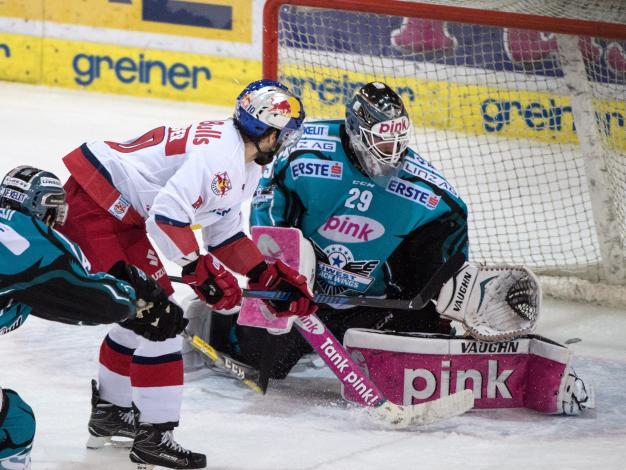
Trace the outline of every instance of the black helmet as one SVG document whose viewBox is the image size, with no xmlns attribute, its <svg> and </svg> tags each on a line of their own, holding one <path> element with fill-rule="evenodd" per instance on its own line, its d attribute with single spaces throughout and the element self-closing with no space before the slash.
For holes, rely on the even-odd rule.
<svg viewBox="0 0 626 470">
<path fill-rule="evenodd" d="M 64 224 L 67 212 L 66 195 L 60 180 L 52 173 L 28 166 L 20 166 L 10 171 L 3 179 L 0 185 L 0 207 L 15 210 L 36 217 L 49 225 Z"/>
<path fill-rule="evenodd" d="M 389 87 L 385 84 L 380 82 L 370 82 L 359 89 L 355 96 L 348 103 L 346 109 L 346 128 L 353 149 L 363 169 L 372 177 L 383 176 L 396 169 L 408 146 L 411 123 L 401 98 Z"/>
</svg>

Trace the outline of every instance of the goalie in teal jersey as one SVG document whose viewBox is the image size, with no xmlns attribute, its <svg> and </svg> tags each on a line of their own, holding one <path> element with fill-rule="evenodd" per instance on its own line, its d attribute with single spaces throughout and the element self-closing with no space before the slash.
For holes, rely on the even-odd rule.
<svg viewBox="0 0 626 470">
<path fill-rule="evenodd" d="M 346 120 L 319 121 L 305 124 L 303 137 L 289 153 L 280 155 L 271 170 L 267 166 L 252 203 L 251 224 L 299 228 L 314 247 L 317 264 L 315 292 L 336 295 L 361 295 L 408 299 L 416 295 L 445 261 L 459 251 L 468 257 L 467 207 L 455 189 L 436 168 L 408 147 L 411 124 L 406 110 L 399 96 L 385 84 L 374 82 L 363 86 L 347 105 Z M 442 320 L 433 303 L 418 315 L 413 312 L 362 308 L 336 311 L 332 306 L 320 307 L 319 316 L 341 341 L 347 328 L 356 327 L 410 331 L 450 333 L 450 321 Z M 261 329 L 237 326 L 237 345 L 226 343 L 218 331 L 225 329 L 213 324 L 210 343 L 219 348 L 237 354 L 245 362 L 258 366 L 266 333 Z M 294 330 L 275 339 L 278 346 L 272 377 L 283 378 L 309 347 Z M 214 323 L 228 323 L 231 318 L 213 315 Z"/>
<path fill-rule="evenodd" d="M 30 315 L 64 323 L 92 325 L 119 322 L 125 327 L 154 340 L 162 340 L 174 336 L 184 328 L 186 321 L 182 317 L 182 309 L 170 302 L 161 288 L 141 271 L 121 261 L 111 271 L 115 276 L 104 273 L 90 273 L 89 264 L 79 247 L 58 232 L 53 227 L 64 222 L 66 213 L 65 192 L 59 180 L 54 174 L 31 167 L 21 165 L 5 175 L 0 186 L 0 336 L 19 328 Z M 32 410 L 14 390 L 0 389 L 0 469 L 22 470 L 30 468 L 30 451 L 35 431 L 35 420 Z"/>
<path fill-rule="evenodd" d="M 473 378 L 475 406 L 483 408 L 526 407 L 543 413 L 576 414 L 595 406 L 593 390 L 577 376 L 570 364 L 571 356 L 566 347 L 532 334 L 541 308 L 541 291 L 538 280 L 527 267 L 506 265 L 476 266 L 468 261 L 467 207 L 455 189 L 437 169 L 408 146 L 411 123 L 400 97 L 385 84 L 375 82 L 364 85 L 347 104 L 345 120 L 320 121 L 304 124 L 304 137 L 287 153 L 279 156 L 271 170 L 267 167 L 252 203 L 251 226 L 297 227 L 314 248 L 316 268 L 315 293 L 411 300 L 421 291 L 445 262 L 459 253 L 465 260 L 422 311 L 320 305 L 318 317 L 358 358 L 359 366 L 367 370 L 386 398 L 404 404 L 437 398 L 436 390 L 449 390 L 442 377 L 452 377 L 451 369 L 466 370 L 492 378 L 491 386 Z M 284 378 L 302 356 L 312 350 L 297 331 L 270 336 L 265 329 L 235 324 L 232 316 L 213 315 L 203 335 L 214 347 L 261 370 L 271 378 Z M 501 358 L 517 366 L 494 374 L 497 358 L 490 352 L 482 353 L 480 341 L 492 341 L 496 351 L 516 347 L 515 359 Z M 268 235 L 262 242 L 267 256 L 279 256 L 282 247 Z M 414 382 L 409 372 L 417 368 L 433 379 L 429 386 Z M 460 321 L 471 336 L 451 336 L 450 319 Z M 463 349 L 477 351 L 469 360 Z M 300 249 L 300 263 L 309 256 Z M 537 344 L 524 350 L 519 344 Z"/>
</svg>

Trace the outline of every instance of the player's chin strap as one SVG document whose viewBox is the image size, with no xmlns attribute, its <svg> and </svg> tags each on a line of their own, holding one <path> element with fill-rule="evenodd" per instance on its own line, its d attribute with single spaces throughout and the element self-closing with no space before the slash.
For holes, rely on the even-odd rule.
<svg viewBox="0 0 626 470">
<path fill-rule="evenodd" d="M 446 282 L 440 292 L 437 302 L 437 311 L 444 317 L 462 322 L 474 338 L 485 341 L 507 341 L 522 335 L 531 333 L 535 328 L 541 306 L 541 289 L 537 278 L 529 269 L 519 266 L 507 266 L 479 267 L 466 263 L 453 277 Z"/>
</svg>

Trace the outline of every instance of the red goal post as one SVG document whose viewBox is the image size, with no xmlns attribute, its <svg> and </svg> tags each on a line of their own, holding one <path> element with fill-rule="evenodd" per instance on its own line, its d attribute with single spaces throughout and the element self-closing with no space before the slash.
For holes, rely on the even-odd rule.
<svg viewBox="0 0 626 470">
<path fill-rule="evenodd" d="M 289 5 L 337 10 L 356 11 L 409 17 L 419 13 L 420 17 L 434 20 L 463 22 L 503 27 L 518 28 L 540 31 L 549 31 L 557 33 L 605 37 L 619 39 L 626 39 L 626 25 L 603 22 L 541 16 L 537 15 L 496 11 L 480 9 L 391 0 L 382 1 L 372 0 L 267 0 L 263 13 L 263 69 L 264 77 L 275 80 L 278 75 L 278 30 L 279 10 L 282 6 Z"/>
<path fill-rule="evenodd" d="M 415 127 L 412 148 L 443 171 L 469 204 L 471 256 L 475 262 L 525 264 L 544 276 L 547 293 L 626 306 L 626 7 L 618 0 L 604 2 L 605 10 L 579 11 L 563 2 L 528 0 L 506 3 L 518 11 L 495 11 L 491 1 L 473 0 L 470 8 L 447 5 L 445 0 L 418 2 L 391 0 L 267 0 L 264 11 L 263 76 L 282 80 L 303 98 L 309 118 L 342 118 L 344 103 L 359 83 L 375 79 L 387 82 L 403 96 Z M 557 4 L 564 4 L 562 11 L 554 13 Z"/>
</svg>

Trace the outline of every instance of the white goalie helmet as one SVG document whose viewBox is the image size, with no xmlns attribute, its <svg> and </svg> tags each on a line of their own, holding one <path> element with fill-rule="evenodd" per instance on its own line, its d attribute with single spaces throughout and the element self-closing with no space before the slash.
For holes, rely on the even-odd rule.
<svg viewBox="0 0 626 470">
<path fill-rule="evenodd" d="M 371 82 L 360 88 L 347 105 L 346 112 L 346 130 L 349 136 L 352 147 L 363 170 L 372 178 L 389 175 L 397 169 L 401 160 L 408 148 L 411 124 L 408 114 L 400 97 L 386 84 L 379 82 Z"/>
</svg>

